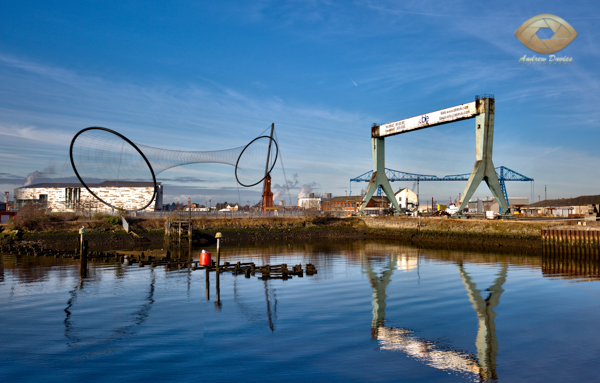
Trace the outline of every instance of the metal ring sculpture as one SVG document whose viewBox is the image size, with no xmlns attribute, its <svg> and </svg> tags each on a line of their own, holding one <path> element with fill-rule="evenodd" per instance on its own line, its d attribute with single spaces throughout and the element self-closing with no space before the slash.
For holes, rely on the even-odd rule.
<svg viewBox="0 0 600 383">
<path fill-rule="evenodd" d="M 278 155 L 278 146 L 276 141 L 268 136 L 259 136 L 246 145 L 237 148 L 213 151 L 181 151 L 164 149 L 136 144 L 118 132 L 102 127 L 88 127 L 80 131 L 73 137 L 70 147 L 70 159 L 76 176 L 89 193 L 102 203 L 112 208 L 134 211 L 145 210 L 156 198 L 158 191 L 156 176 L 163 171 L 181 165 L 197 163 L 220 163 L 235 166 L 235 177 L 237 182 L 244 187 L 250 187 L 259 184 L 274 168 Z M 133 186 L 148 186 L 150 181 L 153 188 L 152 197 L 131 207 L 117 206 L 116 200 L 110 200 L 117 197 L 105 191 L 101 192 L 91 190 L 95 187 L 119 187 L 121 182 L 128 182 Z"/>
</svg>

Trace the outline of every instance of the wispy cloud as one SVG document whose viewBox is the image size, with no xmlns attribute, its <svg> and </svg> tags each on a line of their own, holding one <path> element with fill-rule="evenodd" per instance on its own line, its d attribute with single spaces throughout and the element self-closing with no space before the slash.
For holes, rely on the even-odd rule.
<svg viewBox="0 0 600 383">
<path fill-rule="evenodd" d="M 0 123 L 0 135 L 3 136 L 12 137 L 28 141 L 28 140 L 42 142 L 48 144 L 60 144 L 64 145 L 70 142 L 72 137 L 64 132 L 53 130 L 42 129 L 32 126 L 9 125 L 4 123 Z"/>
</svg>

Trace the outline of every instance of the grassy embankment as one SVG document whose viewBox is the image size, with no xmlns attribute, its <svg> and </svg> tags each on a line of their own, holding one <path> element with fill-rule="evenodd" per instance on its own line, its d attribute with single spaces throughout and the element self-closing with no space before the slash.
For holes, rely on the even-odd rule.
<svg viewBox="0 0 600 383">
<path fill-rule="evenodd" d="M 560 225 L 560 222 L 552 221 L 529 221 L 507 220 L 463 219 L 453 219 L 442 217 L 429 217 L 420 219 L 409 217 L 388 217 L 374 218 L 368 217 L 363 219 L 366 226 L 373 229 L 386 230 L 412 230 L 424 235 L 460 236 L 464 236 L 468 237 L 475 236 L 499 237 L 504 238 L 540 238 L 541 230 Z"/>
<path fill-rule="evenodd" d="M 205 232 L 284 231 L 298 231 L 344 229 L 354 230 L 364 234 L 369 234 L 398 232 L 440 236 L 481 236 L 511 238 L 539 238 L 541 229 L 558 225 L 558 222 L 541 222 L 486 220 L 477 220 L 473 219 L 463 220 L 433 217 L 427 218 L 397 217 L 368 217 L 364 218 L 354 217 L 343 218 L 323 217 L 306 217 L 233 218 L 205 218 L 193 219 L 194 229 Z M 17 229 L 21 230 L 26 237 L 30 235 L 57 235 L 75 233 L 84 225 L 88 234 L 113 234 L 123 232 L 119 219 L 108 216 L 99 216 L 91 220 L 84 220 L 73 217 L 49 216 L 37 216 L 18 220 L 5 227 L 5 231 Z M 163 232 L 165 223 L 165 218 L 146 219 L 129 218 L 130 229 L 137 232 Z"/>
</svg>

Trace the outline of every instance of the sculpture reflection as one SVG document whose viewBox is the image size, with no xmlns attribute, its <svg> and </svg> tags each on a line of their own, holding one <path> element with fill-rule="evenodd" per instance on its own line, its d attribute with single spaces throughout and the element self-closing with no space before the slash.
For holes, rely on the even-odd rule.
<svg viewBox="0 0 600 383">
<path fill-rule="evenodd" d="M 440 348 L 435 342 L 416 337 L 413 331 L 399 327 L 385 326 L 386 291 L 395 270 L 402 270 L 407 271 L 419 268 L 420 254 L 419 249 L 393 246 L 386 246 L 385 251 L 388 255 L 388 261 L 379 275 L 373 268 L 373 264 L 363 252 L 362 257 L 363 263 L 373 290 L 373 318 L 371 326 L 372 338 L 378 341 L 381 349 L 401 351 L 429 366 L 434 368 L 473 376 L 483 381 L 497 380 L 496 361 L 498 347 L 494 321 L 495 315 L 494 308 L 498 305 L 500 297 L 503 291 L 502 287 L 506 280 L 508 267 L 503 263 L 501 270 L 496 276 L 494 283 L 486 291 L 490 293 L 485 299 L 465 269 L 462 263 L 457 264 L 459 273 L 479 321 L 478 331 L 475 344 L 477 349 L 477 357 L 458 350 L 454 350 L 448 347 Z"/>
<path fill-rule="evenodd" d="M 265 320 L 265 316 L 260 308 L 244 302 L 243 298 L 242 298 L 237 286 L 237 277 L 233 277 L 233 299 L 242 314 L 246 317 L 248 321 L 259 321 L 261 322 Z M 275 321 L 277 318 L 277 296 L 274 288 L 270 287 L 271 281 L 264 280 L 265 308 L 266 306 L 266 321 L 271 332 L 274 332 L 275 328 Z"/>
<path fill-rule="evenodd" d="M 89 329 L 90 323 L 86 320 L 86 326 L 79 328 L 73 322 L 73 308 L 86 285 L 92 282 L 89 278 L 80 278 L 76 287 L 69 292 L 70 297 L 64 310 L 65 314 L 64 324 L 65 328 L 64 334 L 67 339 L 67 347 L 71 348 L 82 347 L 107 346 L 115 342 L 119 342 L 137 334 L 138 328 L 145 323 L 149 316 L 154 301 L 155 283 L 156 277 L 153 270 L 151 270 L 150 286 L 147 294 L 138 309 L 129 315 L 129 323 L 125 323 L 107 331 L 108 335 L 99 333 L 96 337 L 83 338 L 79 333 L 89 333 Z M 103 352 L 110 352 L 109 348 Z M 106 319 L 101 322 L 106 323 Z"/>
</svg>

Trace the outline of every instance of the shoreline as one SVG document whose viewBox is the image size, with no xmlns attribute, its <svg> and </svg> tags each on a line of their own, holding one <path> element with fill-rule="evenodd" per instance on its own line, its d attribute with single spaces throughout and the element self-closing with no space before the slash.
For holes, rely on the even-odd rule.
<svg viewBox="0 0 600 383">
<path fill-rule="evenodd" d="M 357 218 L 305 217 L 300 218 L 218 219 L 193 219 L 193 247 L 210 247 L 215 245 L 214 235 L 218 232 L 223 233 L 222 246 L 234 246 L 357 240 L 390 240 L 423 248 L 537 254 L 541 254 L 543 243 L 540 230 L 565 224 L 559 221 L 541 221 L 455 220 L 444 218 L 374 217 Z M 132 220 L 131 225 L 135 235 L 88 222 L 89 232 L 84 235 L 92 250 L 106 250 L 152 248 L 167 248 L 163 229 L 158 229 L 163 223 L 147 220 Z M 79 235 L 73 229 L 81 226 L 81 222 L 75 222 L 53 231 L 24 233 L 20 240 L 13 237 L 6 237 L 0 241 L 3 249 L 9 246 L 15 249 L 35 243 L 46 248 L 56 250 L 77 250 Z M 188 247 L 188 239 L 186 235 L 182 239 L 182 247 Z"/>
</svg>

